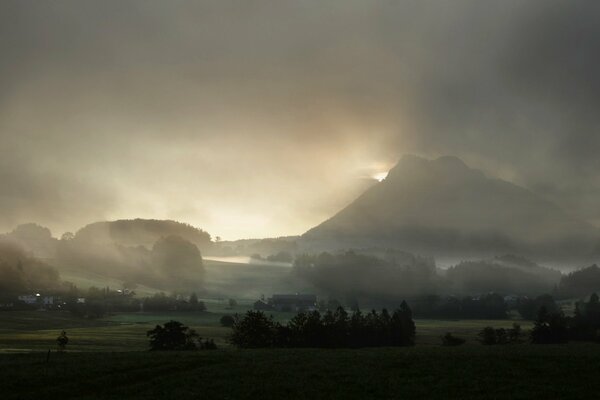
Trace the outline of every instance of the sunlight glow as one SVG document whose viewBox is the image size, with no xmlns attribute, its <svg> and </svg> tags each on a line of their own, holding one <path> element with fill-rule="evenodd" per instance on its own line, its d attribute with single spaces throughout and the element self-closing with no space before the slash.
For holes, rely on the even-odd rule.
<svg viewBox="0 0 600 400">
<path fill-rule="evenodd" d="M 383 171 L 385 172 L 378 172 L 372 175 L 372 177 L 380 182 L 384 180 L 387 176 L 389 172 L 387 171 Z"/>
</svg>

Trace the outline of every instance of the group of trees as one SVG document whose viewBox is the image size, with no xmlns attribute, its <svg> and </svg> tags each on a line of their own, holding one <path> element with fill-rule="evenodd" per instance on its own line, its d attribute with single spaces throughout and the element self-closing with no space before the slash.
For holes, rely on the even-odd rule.
<svg viewBox="0 0 600 400">
<path fill-rule="evenodd" d="M 571 339 L 576 340 L 591 340 L 600 341 L 600 303 L 598 295 L 595 293 L 592 294 L 587 302 L 577 302 L 574 315 L 569 321 Z"/>
<path fill-rule="evenodd" d="M 336 311 L 328 311 L 322 315 L 319 311 L 300 312 L 285 325 L 274 321 L 272 317 L 267 317 L 262 311 L 248 311 L 244 317 L 238 317 L 234 322 L 230 339 L 232 344 L 241 348 L 286 347 L 347 348 L 387 346 L 408 346 L 414 344 L 415 326 L 410 308 L 404 301 L 399 309 L 391 313 L 384 309 L 379 313 L 374 310 L 367 314 L 356 311 L 349 315 L 341 306 Z"/>
<path fill-rule="evenodd" d="M 600 341 L 600 302 L 597 294 L 593 293 L 590 297 L 588 302 L 577 302 L 573 317 L 566 317 L 561 310 L 548 310 L 546 306 L 541 306 L 538 312 L 530 337 L 532 342 L 540 344 L 559 343 L 564 343 L 570 340 Z"/>
<path fill-rule="evenodd" d="M 511 255 L 506 255 L 489 260 L 462 262 L 448 269 L 445 276 L 448 286 L 456 293 L 464 293 L 469 294 L 491 292 L 507 293 L 523 295 L 536 295 L 549 292 L 559 281 L 561 277 L 560 272 L 540 266 L 528 260 Z"/>
<path fill-rule="evenodd" d="M 444 271 L 437 270 L 433 260 L 412 255 L 362 250 L 358 252 L 349 251 L 344 253 L 332 254 L 326 252 L 316 255 L 301 254 L 295 258 L 293 271 L 298 276 L 309 282 L 322 292 L 330 296 L 342 299 L 358 299 L 381 304 L 408 297 L 412 298 L 426 294 L 438 294 L 464 296 L 491 292 L 518 295 L 534 296 L 551 292 L 561 279 L 560 272 L 539 265 L 521 257 L 507 255 L 487 260 L 462 262 Z M 456 305 L 448 304 L 450 308 Z"/>
<path fill-rule="evenodd" d="M 562 277 L 558 286 L 558 294 L 563 298 L 581 298 L 590 294 L 600 288 L 600 269 L 596 264 L 570 273 Z"/>
<path fill-rule="evenodd" d="M 365 298 L 377 302 L 395 302 L 399 300 L 399 296 L 414 296 L 419 294 L 436 292 L 438 281 L 435 270 L 435 266 L 430 260 L 417 258 L 402 263 L 391 260 L 385 260 L 375 256 L 356 253 L 352 251 L 338 254 L 323 253 L 316 255 L 300 255 L 296 257 L 293 266 L 293 271 L 295 275 L 309 282 L 321 291 L 332 297 L 343 299 Z"/>
</svg>

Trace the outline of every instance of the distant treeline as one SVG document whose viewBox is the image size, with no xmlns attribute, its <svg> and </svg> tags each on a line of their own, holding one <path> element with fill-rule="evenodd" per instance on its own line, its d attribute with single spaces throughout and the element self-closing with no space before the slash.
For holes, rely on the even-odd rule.
<svg viewBox="0 0 600 400">
<path fill-rule="evenodd" d="M 390 346 L 408 346 L 413 344 L 416 330 L 411 311 L 407 304 L 403 302 L 399 309 L 390 314 L 386 309 L 378 313 L 374 310 L 366 314 L 356 311 L 350 315 L 341 307 L 334 311 L 328 311 L 322 315 L 317 311 L 299 313 L 285 325 L 274 321 L 272 317 L 267 317 L 262 311 L 249 311 L 242 317 L 237 317 L 234 322 L 230 339 L 232 344 L 241 348 L 285 347 L 343 348 Z"/>
<path fill-rule="evenodd" d="M 66 306 L 65 308 L 77 316 L 89 318 L 98 318 L 103 316 L 112 312 L 168 312 L 175 311 L 179 312 L 198 311 L 205 311 L 206 307 L 204 302 L 198 300 L 198 296 L 194 293 L 188 296 L 176 295 L 167 295 L 161 292 L 148 297 L 140 299 L 133 297 L 135 293 L 130 291 L 125 292 L 121 291 L 112 291 L 108 288 L 101 289 L 91 288 L 86 292 L 85 302 L 77 302 L 74 297 L 67 298 Z"/>
<path fill-rule="evenodd" d="M 442 296 L 459 296 L 453 303 L 467 303 L 459 307 L 448 303 L 449 308 L 467 310 L 472 306 L 477 308 L 481 304 L 472 304 L 462 297 L 479 295 L 493 292 L 505 295 L 534 297 L 551 292 L 555 298 L 584 298 L 600 287 L 600 269 L 595 265 L 567 275 L 563 275 L 555 270 L 543 267 L 521 257 L 507 255 L 488 260 L 462 262 L 445 271 L 437 269 L 433 260 L 409 255 L 391 257 L 386 251 L 377 255 L 348 252 L 335 254 L 323 253 L 316 255 L 298 255 L 294 262 L 293 273 L 314 285 L 322 293 L 331 297 L 341 299 L 348 305 L 363 301 L 375 304 L 396 304 L 399 298 L 413 298 L 429 294 L 436 294 Z M 398 251 L 389 253 L 397 256 Z"/>
</svg>

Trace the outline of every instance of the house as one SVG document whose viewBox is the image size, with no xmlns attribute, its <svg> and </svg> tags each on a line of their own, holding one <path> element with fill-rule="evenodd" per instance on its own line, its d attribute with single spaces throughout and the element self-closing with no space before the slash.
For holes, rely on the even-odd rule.
<svg viewBox="0 0 600 400">
<path fill-rule="evenodd" d="M 59 303 L 59 298 L 49 295 L 43 296 L 39 293 L 34 294 L 20 295 L 16 298 L 20 301 L 28 305 L 32 306 L 36 306 L 42 309 L 42 308 L 49 309 L 53 308 L 55 304 Z"/>
<path fill-rule="evenodd" d="M 317 299 L 316 295 L 308 294 L 276 294 L 268 299 L 268 303 L 275 311 L 292 311 L 296 312 L 301 311 L 312 311 L 317 309 Z"/>
<path fill-rule="evenodd" d="M 18 296 L 18 300 L 24 302 L 24 303 L 29 305 L 33 305 L 38 303 L 38 299 L 40 298 L 40 294 L 34 294 L 30 295 L 20 295 Z"/>
</svg>

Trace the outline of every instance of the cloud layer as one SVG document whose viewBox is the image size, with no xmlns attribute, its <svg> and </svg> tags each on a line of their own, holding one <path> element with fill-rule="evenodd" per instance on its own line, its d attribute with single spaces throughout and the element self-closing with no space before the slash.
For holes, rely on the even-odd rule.
<svg viewBox="0 0 600 400">
<path fill-rule="evenodd" d="M 0 228 L 6 230 L 21 222 L 34 221 L 50 226 L 56 235 L 94 220 L 130 217 L 171 218 L 186 221 L 226 238 L 298 234 L 333 214 L 365 188 L 367 175 L 389 167 L 405 152 L 432 156 L 452 153 L 490 174 L 524 185 L 586 220 L 600 222 L 599 127 L 600 79 L 596 73 L 600 51 L 600 4 L 580 1 L 417 1 L 257 2 L 59 1 L 3 1 L 0 8 Z"/>
</svg>

